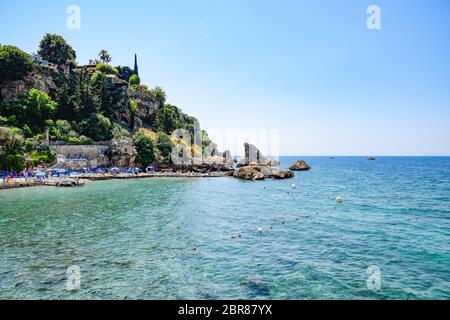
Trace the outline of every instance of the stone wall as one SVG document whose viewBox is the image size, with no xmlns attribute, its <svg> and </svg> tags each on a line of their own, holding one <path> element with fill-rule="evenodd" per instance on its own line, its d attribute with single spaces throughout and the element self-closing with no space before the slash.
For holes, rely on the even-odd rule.
<svg viewBox="0 0 450 320">
<path fill-rule="evenodd" d="M 51 145 L 51 149 L 55 151 L 59 154 L 64 156 L 68 158 L 72 158 L 77 157 L 80 155 L 90 161 L 98 158 L 100 154 L 106 154 L 109 149 L 109 145 Z"/>
</svg>

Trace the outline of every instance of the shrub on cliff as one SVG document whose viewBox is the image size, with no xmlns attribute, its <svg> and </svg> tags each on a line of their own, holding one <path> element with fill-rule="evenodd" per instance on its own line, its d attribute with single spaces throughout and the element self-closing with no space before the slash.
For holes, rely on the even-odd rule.
<svg viewBox="0 0 450 320">
<path fill-rule="evenodd" d="M 110 116 L 113 114 L 114 106 L 114 88 L 112 80 L 103 73 L 96 71 L 91 78 L 91 85 L 92 89 L 91 93 L 95 104 L 97 108 L 97 110 Z"/>
<path fill-rule="evenodd" d="M 166 163 L 170 163 L 171 161 L 171 156 L 172 149 L 174 145 L 170 138 L 166 133 L 162 132 L 158 132 L 157 137 L 157 141 L 156 145 L 160 155 L 162 157 L 161 162 Z"/>
<path fill-rule="evenodd" d="M 115 68 L 107 64 L 101 63 L 96 66 L 96 71 L 98 71 L 105 74 L 113 74 L 117 75 L 118 74 L 118 70 Z"/>
<path fill-rule="evenodd" d="M 25 118 L 26 123 L 34 133 L 38 133 L 44 131 L 46 127 L 47 120 L 51 119 L 57 110 L 58 104 L 49 97 L 46 93 L 33 88 L 29 91 L 27 96 L 24 100 L 23 107 Z"/>
<path fill-rule="evenodd" d="M 0 46 L 0 81 L 5 80 L 14 80 L 22 78 L 28 71 L 32 70 L 33 65 L 33 61 L 29 55 L 18 48 L 14 46 Z"/>
<path fill-rule="evenodd" d="M 165 104 L 159 108 L 153 113 L 152 118 L 152 123 L 154 127 L 155 131 L 162 131 L 170 135 L 175 130 L 181 128 L 180 117 L 180 113 L 179 109 L 175 106 L 169 104 Z"/>
<path fill-rule="evenodd" d="M 136 162 L 144 166 L 146 166 L 154 162 L 155 157 L 154 156 L 154 146 L 152 140 L 144 134 L 138 130 L 133 137 L 133 145 L 136 151 Z"/>
<path fill-rule="evenodd" d="M 31 165 L 36 166 L 40 164 L 46 164 L 54 162 L 56 158 L 56 152 L 50 149 L 49 146 L 41 144 L 37 146 L 35 151 L 31 152 L 30 156 L 31 158 Z"/>
<path fill-rule="evenodd" d="M 11 101 L 5 102 L 7 101 L 4 101 L 0 103 L 0 115 L 1 115 L 7 120 L 3 122 L 3 125 L 13 127 L 19 127 L 23 126 L 24 121 L 25 117 L 22 104 L 19 102 Z"/>
<path fill-rule="evenodd" d="M 160 105 L 163 105 L 166 101 L 166 94 L 164 90 L 161 87 L 157 86 L 153 89 L 150 89 L 149 91 L 150 95 L 154 97 L 156 100 L 160 102 Z"/>
<path fill-rule="evenodd" d="M 64 141 L 70 142 L 72 143 L 79 142 L 78 135 L 72 128 L 71 124 L 66 120 L 60 120 L 52 121 L 54 120 L 50 120 L 48 121 L 47 122 L 47 126 L 49 130 L 50 138 L 51 140 Z"/>
<path fill-rule="evenodd" d="M 7 170 L 11 169 L 17 171 L 19 171 L 23 169 L 25 165 L 25 159 L 23 155 L 24 148 L 23 145 L 24 138 L 19 134 L 19 130 L 16 128 L 12 128 L 0 127 L 0 170 Z"/>
<path fill-rule="evenodd" d="M 95 141 L 105 141 L 111 139 L 111 123 L 109 119 L 101 114 L 92 114 L 88 119 L 83 121 L 80 125 L 82 133 Z"/>
<path fill-rule="evenodd" d="M 132 68 L 126 66 L 122 67 L 121 66 L 117 66 L 116 69 L 118 70 L 118 74 L 119 78 L 127 82 L 129 82 L 129 80 L 134 73 L 133 69 L 130 69 Z"/>
<path fill-rule="evenodd" d="M 49 34 L 47 33 L 41 41 L 39 47 L 38 54 L 43 58 L 48 61 L 59 65 L 70 64 L 75 64 L 76 54 L 72 47 L 66 42 L 64 38 L 58 35 L 54 34 Z"/>
<path fill-rule="evenodd" d="M 135 74 L 134 74 L 130 77 L 129 81 L 129 85 L 132 87 L 139 87 L 140 83 L 140 78 Z"/>
</svg>

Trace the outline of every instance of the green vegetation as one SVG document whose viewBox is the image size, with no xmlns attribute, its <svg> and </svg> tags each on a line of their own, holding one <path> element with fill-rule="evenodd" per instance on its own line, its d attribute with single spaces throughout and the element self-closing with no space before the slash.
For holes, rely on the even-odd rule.
<svg viewBox="0 0 450 320">
<path fill-rule="evenodd" d="M 19 79 L 32 69 L 33 63 L 31 57 L 20 49 L 16 47 L 7 45 L 8 46 L 0 46 L 0 81 L 9 79 L 10 80 L 14 80 Z"/>
<path fill-rule="evenodd" d="M 154 146 L 152 140 L 143 133 L 138 130 L 133 137 L 133 145 L 135 148 L 137 153 L 136 157 L 136 161 L 141 165 L 146 166 L 153 163 L 155 158 L 154 154 L 155 154 Z"/>
<path fill-rule="evenodd" d="M 169 136 L 164 132 L 160 131 L 157 135 L 157 149 L 159 150 L 161 158 L 161 162 L 166 163 L 170 163 L 170 156 L 172 149 L 174 145 Z"/>
<path fill-rule="evenodd" d="M 54 34 L 46 34 L 40 43 L 38 53 L 42 58 L 52 63 L 59 65 L 63 65 L 67 64 L 71 65 L 75 65 L 76 54 L 72 47 L 66 43 L 66 42 L 61 36 Z"/>
<path fill-rule="evenodd" d="M 164 90 L 161 87 L 157 86 L 153 89 L 149 90 L 150 95 L 154 97 L 160 104 L 160 105 L 164 105 L 164 104 L 166 101 L 166 94 Z"/>
<path fill-rule="evenodd" d="M 112 138 L 111 131 L 111 123 L 109 119 L 101 114 L 92 114 L 88 119 L 83 121 L 80 126 L 81 128 L 81 132 L 85 135 L 91 138 L 96 141 L 106 141 Z"/>
<path fill-rule="evenodd" d="M 23 103 L 23 112 L 25 116 L 25 121 L 26 125 L 30 128 L 32 133 L 38 133 L 44 131 L 46 127 L 47 120 L 50 120 L 56 111 L 58 106 L 59 105 L 55 102 L 45 93 L 36 89 L 31 89 L 28 94 Z"/>
<path fill-rule="evenodd" d="M 193 134 L 199 122 L 195 118 L 183 113 L 179 108 L 166 102 L 167 97 L 165 92 L 160 86 L 150 89 L 139 79 L 136 55 L 134 69 L 126 66 L 119 66 L 115 68 L 108 64 L 113 59 L 105 49 L 101 51 L 95 68 L 85 66 L 74 69 L 76 54 L 72 48 L 61 36 L 46 34 L 40 43 L 38 52 L 44 59 L 56 64 L 69 66 L 69 72 L 62 72 L 61 67 L 57 70 L 34 64 L 30 56 L 18 48 L 11 46 L 0 46 L 0 90 L 4 81 L 24 80 L 25 88 L 21 93 L 9 91 L 8 100 L 0 95 L 0 170 L 7 169 L 19 170 L 31 165 L 53 163 L 56 155 L 45 145 L 47 130 L 50 141 L 58 141 L 69 144 L 90 144 L 113 139 L 117 141 L 129 141 L 135 149 L 137 162 L 143 166 L 153 163 L 170 164 L 170 156 L 174 144 L 170 137 L 173 131 L 180 128 L 185 129 Z M 33 69 L 32 82 L 23 77 Z M 38 88 L 32 88 L 36 83 L 40 83 Z M 205 132 L 204 136 L 209 141 Z"/>
<path fill-rule="evenodd" d="M 115 68 L 107 64 L 101 63 L 96 66 L 96 71 L 98 71 L 105 74 L 113 74 L 117 75 L 118 74 L 118 70 Z"/>
<path fill-rule="evenodd" d="M 119 78 L 127 82 L 129 82 L 129 80 L 134 73 L 134 72 L 131 68 L 126 66 L 122 67 L 121 66 L 117 66 L 116 69 L 118 70 L 118 74 Z"/>
<path fill-rule="evenodd" d="M 129 81 L 129 85 L 134 88 L 139 88 L 140 82 L 140 78 L 135 74 L 134 74 L 130 77 Z"/>
<path fill-rule="evenodd" d="M 134 67 L 134 74 L 137 76 L 139 76 L 138 68 L 137 59 L 137 54 L 135 54 Z"/>
<path fill-rule="evenodd" d="M 98 55 L 100 59 L 103 63 L 104 64 L 106 64 L 112 61 L 112 58 L 107 51 L 103 49 L 103 51 L 102 49 Z"/>
<path fill-rule="evenodd" d="M 17 171 L 21 169 L 25 166 L 25 158 L 23 154 L 24 150 L 23 145 L 23 138 L 18 132 L 18 128 L 8 128 L 0 127 L 0 168 L 10 168 Z"/>
</svg>

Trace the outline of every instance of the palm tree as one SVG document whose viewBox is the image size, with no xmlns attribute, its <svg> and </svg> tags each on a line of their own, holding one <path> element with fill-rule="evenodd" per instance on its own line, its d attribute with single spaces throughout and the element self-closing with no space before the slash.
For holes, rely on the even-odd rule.
<svg viewBox="0 0 450 320">
<path fill-rule="evenodd" d="M 108 63 L 112 61 L 112 58 L 106 50 L 102 49 L 98 55 L 100 59 L 103 63 Z"/>
</svg>

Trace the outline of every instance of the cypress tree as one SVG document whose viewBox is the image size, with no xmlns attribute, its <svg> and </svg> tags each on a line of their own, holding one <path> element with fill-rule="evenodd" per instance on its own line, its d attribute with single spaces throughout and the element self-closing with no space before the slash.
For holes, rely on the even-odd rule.
<svg viewBox="0 0 450 320">
<path fill-rule="evenodd" d="M 134 69 L 134 74 L 138 75 L 137 76 L 139 75 L 138 72 L 137 58 L 137 54 L 135 54 Z"/>
</svg>

